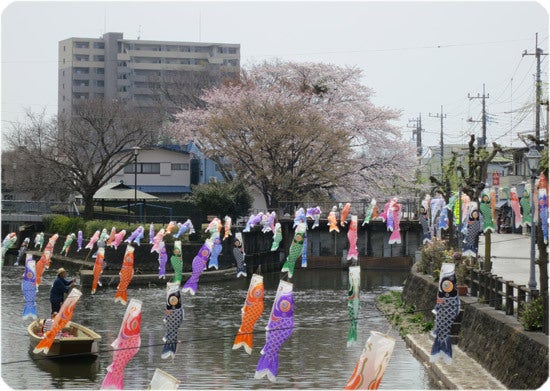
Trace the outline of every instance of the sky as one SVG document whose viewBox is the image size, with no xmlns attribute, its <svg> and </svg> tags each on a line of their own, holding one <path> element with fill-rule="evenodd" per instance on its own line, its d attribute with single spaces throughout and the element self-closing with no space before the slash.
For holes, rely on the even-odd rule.
<svg viewBox="0 0 550 391">
<path fill-rule="evenodd" d="M 256 1 L 166 1 L 162 2 L 132 1 L 89 2 L 85 1 L 28 1 L 2 2 L 1 35 L 1 128 L 3 133 L 15 123 L 25 123 L 25 110 L 52 116 L 57 114 L 57 70 L 58 42 L 71 37 L 99 37 L 106 32 L 122 32 L 125 39 L 234 43 L 241 44 L 241 66 L 246 68 L 267 60 L 328 63 L 340 66 L 354 66 L 362 70 L 364 84 L 373 90 L 374 105 L 400 110 L 402 116 L 394 124 L 401 128 L 405 139 L 412 139 L 412 133 L 421 118 L 423 147 L 440 145 L 441 113 L 443 113 L 444 144 L 467 143 L 470 134 L 481 136 L 482 95 L 484 87 L 487 118 L 487 143 L 497 142 L 504 146 L 523 146 L 517 134 L 534 134 L 534 115 L 536 60 L 534 56 L 538 32 L 538 47 L 548 54 L 548 1 L 436 1 Z M 544 95 L 547 100 L 548 55 L 541 57 L 541 78 L 544 83 Z M 544 110 L 541 115 L 541 126 L 546 127 L 547 119 Z"/>
</svg>

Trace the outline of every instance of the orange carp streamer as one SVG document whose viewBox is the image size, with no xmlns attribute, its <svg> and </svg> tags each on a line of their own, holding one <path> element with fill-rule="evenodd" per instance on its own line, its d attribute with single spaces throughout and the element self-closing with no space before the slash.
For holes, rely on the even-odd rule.
<svg viewBox="0 0 550 391">
<path fill-rule="evenodd" d="M 114 300 L 115 302 L 119 301 L 125 306 L 127 302 L 127 289 L 134 274 L 134 247 L 128 244 L 124 257 L 121 269 L 119 273 L 120 281 L 117 287 Z"/>
<path fill-rule="evenodd" d="M 253 332 L 255 324 L 260 317 L 264 309 L 264 288 L 263 277 L 257 274 L 253 274 L 251 280 L 244 305 L 241 310 L 242 318 L 242 322 L 234 342 L 232 349 L 235 350 L 242 346 L 248 354 L 251 354 L 253 345 Z"/>
<path fill-rule="evenodd" d="M 57 333 L 61 331 L 69 322 L 73 315 L 75 307 L 82 293 L 77 288 L 73 288 L 62 305 L 58 314 L 54 317 L 51 329 L 46 332 L 44 337 L 36 346 L 33 351 L 36 354 L 42 352 L 46 354 L 48 353 L 56 337 Z"/>
</svg>

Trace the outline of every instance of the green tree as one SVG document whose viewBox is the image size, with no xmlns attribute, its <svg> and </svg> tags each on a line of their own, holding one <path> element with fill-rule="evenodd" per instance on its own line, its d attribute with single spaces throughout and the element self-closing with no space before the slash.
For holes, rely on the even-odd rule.
<svg viewBox="0 0 550 391">
<path fill-rule="evenodd" d="M 253 200 L 252 196 L 243 183 L 237 180 L 210 183 L 192 186 L 192 194 L 186 199 L 192 202 L 200 209 L 207 214 L 215 215 L 223 219 L 226 214 L 235 220 L 237 217 L 246 216 L 251 208 Z"/>
</svg>

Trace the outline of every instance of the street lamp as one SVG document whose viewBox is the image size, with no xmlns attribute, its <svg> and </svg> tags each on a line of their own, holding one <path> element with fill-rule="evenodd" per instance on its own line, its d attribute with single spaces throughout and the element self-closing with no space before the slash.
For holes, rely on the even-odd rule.
<svg viewBox="0 0 550 391">
<path fill-rule="evenodd" d="M 539 153 L 534 144 L 531 144 L 527 153 L 525 153 L 525 158 L 528 167 L 531 173 L 531 210 L 534 214 L 535 208 L 534 192 L 535 184 L 535 180 L 537 176 L 538 171 L 538 167 L 541 157 L 540 153 Z M 530 269 L 530 275 L 528 285 L 531 290 L 535 290 L 537 285 L 535 277 L 535 222 L 533 218 L 531 229 L 531 240 Z"/>
<path fill-rule="evenodd" d="M 13 171 L 13 175 L 12 190 L 12 194 L 13 200 L 16 200 L 16 181 L 17 163 L 15 162 L 12 163 Z"/>
<path fill-rule="evenodd" d="M 137 147 L 132 147 L 133 151 L 134 159 L 134 205 L 136 212 L 137 210 L 137 159 L 139 152 L 141 148 L 136 146 Z"/>
</svg>

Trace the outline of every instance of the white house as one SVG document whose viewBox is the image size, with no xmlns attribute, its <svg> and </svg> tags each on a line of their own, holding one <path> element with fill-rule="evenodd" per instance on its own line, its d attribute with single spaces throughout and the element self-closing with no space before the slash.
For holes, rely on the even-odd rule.
<svg viewBox="0 0 550 391">
<path fill-rule="evenodd" d="M 133 188 L 137 185 L 138 190 L 154 195 L 163 200 L 176 200 L 191 192 L 192 174 L 191 170 L 193 157 L 195 156 L 188 152 L 187 147 L 182 147 L 178 145 L 170 145 L 139 149 L 135 159 L 122 170 L 115 174 L 111 180 L 113 182 L 121 182 Z"/>
</svg>

